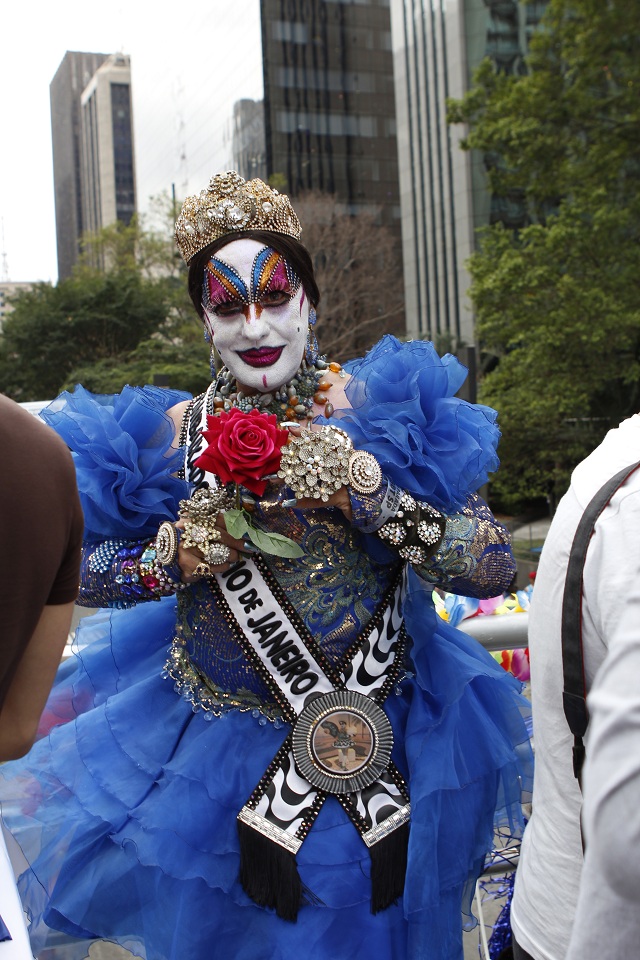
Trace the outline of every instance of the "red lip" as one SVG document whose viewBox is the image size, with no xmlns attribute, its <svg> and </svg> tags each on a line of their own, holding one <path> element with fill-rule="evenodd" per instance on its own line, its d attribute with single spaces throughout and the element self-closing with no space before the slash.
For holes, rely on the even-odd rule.
<svg viewBox="0 0 640 960">
<path fill-rule="evenodd" d="M 240 358 L 251 367 L 258 367 L 269 366 L 275 364 L 279 359 L 285 347 L 281 346 L 279 347 L 271 347 L 255 348 L 245 351 L 239 352 Z"/>
</svg>

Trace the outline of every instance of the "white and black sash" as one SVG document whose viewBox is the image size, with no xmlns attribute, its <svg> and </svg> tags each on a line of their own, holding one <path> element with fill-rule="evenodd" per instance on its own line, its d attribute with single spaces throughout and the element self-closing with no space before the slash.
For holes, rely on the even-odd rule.
<svg viewBox="0 0 640 960">
<path fill-rule="evenodd" d="M 372 861 L 372 910 L 384 909 L 402 893 L 406 860 L 407 826 L 411 810 L 405 782 L 390 759 L 393 737 L 389 721 L 380 706 L 394 685 L 402 664 L 405 640 L 401 609 L 404 579 L 400 576 L 387 592 L 369 624 L 337 666 L 332 665 L 296 613 L 262 559 L 241 561 L 213 580 L 221 608 L 247 658 L 261 676 L 293 728 L 238 816 L 242 858 L 241 879 L 246 890 L 257 902 L 274 908 L 283 917 L 293 920 L 304 897 L 293 859 L 311 828 L 327 796 L 335 794 L 369 849 Z"/>
<path fill-rule="evenodd" d="M 242 560 L 210 580 L 221 610 L 245 655 L 263 679 L 292 729 L 237 817 L 241 854 L 240 880 L 247 893 L 259 904 L 274 909 L 283 918 L 295 921 L 300 905 L 313 896 L 303 889 L 294 859 L 329 794 L 340 802 L 369 849 L 371 860 L 371 909 L 375 914 L 397 900 L 404 888 L 410 807 L 406 783 L 390 759 L 393 737 L 389 722 L 381 706 L 396 682 L 402 665 L 406 641 L 401 609 L 405 578 L 401 573 L 390 586 L 364 631 L 336 666 L 330 662 L 261 558 Z M 216 477 L 197 468 L 194 463 L 203 451 L 209 392 L 193 401 L 185 419 L 181 442 L 186 445 L 184 477 L 196 486 L 220 484 Z"/>
</svg>

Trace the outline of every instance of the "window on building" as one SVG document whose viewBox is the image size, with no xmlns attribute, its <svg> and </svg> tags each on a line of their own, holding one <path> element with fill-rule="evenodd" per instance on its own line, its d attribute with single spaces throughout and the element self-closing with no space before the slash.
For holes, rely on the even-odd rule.
<svg viewBox="0 0 640 960">
<path fill-rule="evenodd" d="M 275 40 L 301 44 L 306 44 L 309 38 L 306 24 L 294 21 L 284 21 L 276 20 L 271 23 L 272 36 Z"/>
</svg>

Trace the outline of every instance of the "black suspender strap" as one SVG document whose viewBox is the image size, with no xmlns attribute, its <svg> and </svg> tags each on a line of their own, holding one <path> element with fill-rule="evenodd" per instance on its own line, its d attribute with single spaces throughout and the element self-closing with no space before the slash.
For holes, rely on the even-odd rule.
<svg viewBox="0 0 640 960">
<path fill-rule="evenodd" d="M 617 490 L 640 466 L 639 462 L 623 469 L 603 485 L 587 506 L 578 525 L 570 553 L 563 597 L 562 616 L 562 650 L 564 681 L 563 704 L 566 718 L 574 738 L 573 755 L 573 771 L 580 784 L 585 753 L 583 741 L 589 720 L 586 702 L 586 686 L 582 638 L 582 608 L 583 574 L 588 546 L 597 520 Z"/>
</svg>

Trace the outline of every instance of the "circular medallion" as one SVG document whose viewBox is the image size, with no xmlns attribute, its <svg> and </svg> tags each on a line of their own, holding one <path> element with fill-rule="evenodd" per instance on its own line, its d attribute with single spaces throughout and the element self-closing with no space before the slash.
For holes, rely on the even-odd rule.
<svg viewBox="0 0 640 960">
<path fill-rule="evenodd" d="M 348 466 L 348 482 L 358 493 L 371 494 L 378 490 L 382 481 L 382 471 L 375 457 L 368 452 L 359 450 L 352 453 Z"/>
<path fill-rule="evenodd" d="M 386 768 L 390 759 L 393 737 L 391 725 L 383 710 L 371 699 L 354 691 L 342 690 L 320 696 L 307 705 L 296 720 L 293 731 L 293 751 L 296 764 L 301 774 L 312 785 L 334 794 L 348 793 L 364 788 L 376 780 Z"/>
</svg>

